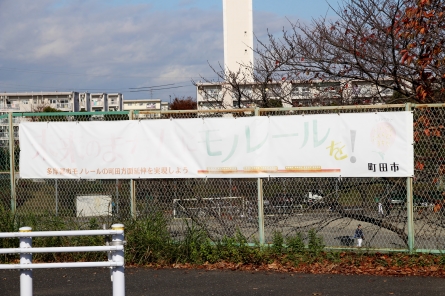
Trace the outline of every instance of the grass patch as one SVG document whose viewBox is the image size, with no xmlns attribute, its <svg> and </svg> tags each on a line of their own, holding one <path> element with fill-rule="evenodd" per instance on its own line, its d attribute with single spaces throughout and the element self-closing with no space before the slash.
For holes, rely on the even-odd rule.
<svg viewBox="0 0 445 296">
<path fill-rule="evenodd" d="M 388 254 L 357 252 L 325 252 L 323 239 L 313 229 L 306 233 L 295 233 L 285 236 L 279 232 L 274 232 L 271 245 L 249 244 L 247 238 L 238 230 L 231 236 L 225 236 L 214 242 L 205 230 L 192 222 L 185 223 L 182 233 L 173 237 L 169 229 L 169 223 L 160 212 L 139 219 L 123 221 L 125 228 L 125 238 L 127 242 L 125 249 L 126 265 L 143 266 L 202 266 L 210 268 L 225 268 L 236 269 L 249 268 L 288 271 L 296 271 L 316 273 L 333 273 L 386 274 L 404 275 L 408 274 L 445 276 L 445 255 L 418 254 L 414 255 L 396 253 Z M 92 219 L 82 222 L 72 219 L 55 217 L 51 215 L 39 215 L 15 216 L 0 207 L 0 232 L 15 232 L 22 226 L 30 226 L 36 231 L 53 230 L 101 229 L 104 222 L 109 226 L 116 221 Z M 101 236 L 51 237 L 33 238 L 33 247 L 90 246 L 98 246 L 105 245 L 105 238 Z M 104 251 L 85 253 L 61 253 L 33 254 L 33 262 L 107 261 L 107 255 Z M 17 248 L 19 244 L 18 238 L 0 240 L 0 248 Z M 18 254 L 6 254 L 0 256 L 0 263 L 18 262 Z"/>
</svg>

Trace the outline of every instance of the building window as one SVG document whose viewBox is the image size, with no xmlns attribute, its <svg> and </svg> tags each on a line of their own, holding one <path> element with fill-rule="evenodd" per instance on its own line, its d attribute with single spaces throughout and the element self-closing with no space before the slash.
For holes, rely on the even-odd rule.
<svg viewBox="0 0 445 296">
<path fill-rule="evenodd" d="M 28 100 L 24 100 L 23 103 L 24 104 L 28 104 L 30 102 Z"/>
</svg>

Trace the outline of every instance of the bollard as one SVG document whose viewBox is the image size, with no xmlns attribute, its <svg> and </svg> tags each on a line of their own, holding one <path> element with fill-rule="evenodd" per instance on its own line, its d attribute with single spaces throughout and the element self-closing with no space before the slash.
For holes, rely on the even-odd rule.
<svg viewBox="0 0 445 296">
<path fill-rule="evenodd" d="M 20 269 L 20 296 L 33 296 L 33 284 L 32 269 Z M 20 248 L 32 248 L 32 237 L 20 237 Z M 32 253 L 20 253 L 20 264 L 32 264 Z M 31 232 L 32 228 L 30 227 L 21 227 L 18 231 L 22 233 L 25 232 Z"/>
<path fill-rule="evenodd" d="M 125 290 L 124 257 L 124 250 L 118 251 L 112 251 L 112 262 L 122 262 L 122 266 L 113 267 L 112 275 L 113 287 L 113 296 L 125 296 Z M 124 233 L 120 234 L 116 234 L 112 235 L 112 240 L 110 245 L 115 246 L 124 244 Z M 124 224 L 112 224 L 112 230 L 124 230 Z"/>
</svg>

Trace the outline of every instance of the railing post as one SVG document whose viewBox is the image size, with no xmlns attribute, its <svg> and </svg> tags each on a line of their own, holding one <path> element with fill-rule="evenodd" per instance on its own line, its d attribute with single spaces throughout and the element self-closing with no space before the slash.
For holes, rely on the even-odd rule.
<svg viewBox="0 0 445 296">
<path fill-rule="evenodd" d="M 15 142 L 13 124 L 13 112 L 9 112 L 8 115 L 9 137 L 9 152 L 10 160 L 9 158 L 10 164 L 10 173 L 11 205 L 11 212 L 15 214 L 16 208 L 16 194 L 15 173 L 15 154 L 14 150 L 15 146 Z"/>
<path fill-rule="evenodd" d="M 33 296 L 33 282 L 32 269 L 20 269 L 20 296 Z M 32 237 L 20 237 L 20 243 L 19 248 L 32 248 Z M 20 264 L 32 264 L 32 253 L 20 253 Z M 18 232 L 31 232 L 32 228 L 30 227 L 21 227 Z"/>
<path fill-rule="evenodd" d="M 132 179 L 130 181 L 130 208 L 131 216 L 132 218 L 136 218 L 137 214 L 136 195 L 136 190 L 135 181 L 136 180 Z M 134 120 L 135 118 L 133 110 L 130 110 L 129 114 L 129 118 L 130 120 Z"/>
<path fill-rule="evenodd" d="M 262 179 L 258 177 L 257 181 L 258 209 L 258 224 L 259 238 L 259 242 L 262 246 L 265 242 L 265 238 L 264 219 L 264 213 L 263 198 L 263 194 Z M 260 116 L 260 111 L 258 107 L 255 107 L 255 116 Z"/>
<path fill-rule="evenodd" d="M 408 239 L 408 248 L 410 253 L 413 253 L 415 248 L 415 237 L 414 239 L 415 233 L 414 229 L 413 210 L 414 205 L 413 200 L 413 178 L 411 177 L 407 177 L 406 181 L 407 203 L 407 217 Z M 405 106 L 405 110 L 407 111 L 411 111 L 411 103 L 406 103 Z"/>
<path fill-rule="evenodd" d="M 122 262 L 122 266 L 113 267 L 112 273 L 113 289 L 113 296 L 125 296 L 125 285 L 124 250 L 118 251 L 112 251 L 112 262 Z M 115 246 L 124 245 L 124 233 L 120 234 L 116 234 L 112 235 L 112 240 L 110 245 Z M 112 230 L 124 230 L 124 224 L 112 224 Z"/>
</svg>

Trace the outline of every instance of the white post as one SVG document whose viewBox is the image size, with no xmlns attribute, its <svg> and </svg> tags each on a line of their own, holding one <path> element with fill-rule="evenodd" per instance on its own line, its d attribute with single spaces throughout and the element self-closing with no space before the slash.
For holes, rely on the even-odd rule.
<svg viewBox="0 0 445 296">
<path fill-rule="evenodd" d="M 113 268 L 112 274 L 113 288 L 113 296 L 125 296 L 125 281 L 124 266 L 118 266 Z M 124 233 L 121 234 L 116 234 L 112 235 L 112 239 L 111 244 L 113 246 L 124 245 Z M 118 251 L 112 251 L 112 258 L 113 262 L 120 262 L 124 263 L 124 253 L 123 249 Z M 124 224 L 112 224 L 112 230 L 124 230 Z"/>
<path fill-rule="evenodd" d="M 33 296 L 33 284 L 32 269 L 20 269 L 20 296 Z M 20 248 L 32 248 L 32 237 L 20 237 Z M 20 264 L 32 264 L 32 253 L 20 253 Z M 31 232 L 32 228 L 30 227 L 21 227 L 18 232 Z"/>
</svg>

